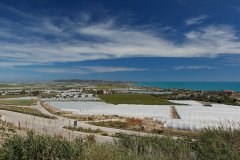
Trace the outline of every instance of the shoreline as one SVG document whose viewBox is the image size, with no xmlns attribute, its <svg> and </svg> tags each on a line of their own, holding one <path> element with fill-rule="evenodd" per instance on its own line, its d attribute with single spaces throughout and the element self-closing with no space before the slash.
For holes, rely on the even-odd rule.
<svg viewBox="0 0 240 160">
<path fill-rule="evenodd" d="M 182 90 L 201 91 L 220 91 L 229 90 L 237 92 L 240 92 L 240 82 L 176 82 L 165 82 L 161 81 L 163 82 L 139 82 L 131 83 L 130 87 L 131 86 L 138 87 L 150 87 L 163 89 Z"/>
</svg>

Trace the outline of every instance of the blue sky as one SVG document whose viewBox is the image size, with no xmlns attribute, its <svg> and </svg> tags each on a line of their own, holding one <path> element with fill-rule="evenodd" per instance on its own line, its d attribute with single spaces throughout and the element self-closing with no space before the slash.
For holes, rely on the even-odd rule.
<svg viewBox="0 0 240 160">
<path fill-rule="evenodd" d="M 240 81 L 240 0 L 171 0 L 167 1 L 151 0 L 123 0 L 119 1 L 105 0 L 23 0 L 19 1 L 13 0 L 0 0 L 0 81 L 47 81 L 57 79 L 92 79 L 138 81 Z"/>
</svg>

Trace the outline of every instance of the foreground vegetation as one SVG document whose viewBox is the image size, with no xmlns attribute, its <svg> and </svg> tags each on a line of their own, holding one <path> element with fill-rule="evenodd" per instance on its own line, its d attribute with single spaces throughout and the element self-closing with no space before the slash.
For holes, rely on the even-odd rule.
<svg viewBox="0 0 240 160">
<path fill-rule="evenodd" d="M 37 101 L 35 100 L 2 100 L 4 99 L 0 100 L 0 104 L 3 105 L 12 105 L 27 106 L 36 105 L 37 103 Z"/>
<path fill-rule="evenodd" d="M 175 103 L 170 102 L 166 99 L 163 99 L 152 95 L 138 94 L 113 94 L 111 95 L 98 95 L 99 97 L 100 98 L 107 103 L 116 104 L 135 104 L 152 105 L 174 105 Z"/>
<path fill-rule="evenodd" d="M 37 109 L 33 108 L 22 107 L 10 106 L 0 106 L 0 110 L 4 110 L 16 112 L 20 113 L 27 114 L 40 117 L 52 119 L 56 119 L 58 117 L 52 116 L 51 116 L 44 114 Z"/>
<path fill-rule="evenodd" d="M 16 126 L 11 123 L 1 120 L 0 121 L 0 144 L 3 142 L 4 138 L 8 137 L 13 134 L 15 134 L 18 130 L 22 129 L 19 127 L 17 128 Z M 1 114 L 0 116 L 1 118 Z"/>
<path fill-rule="evenodd" d="M 193 160 L 197 159 L 204 160 L 212 159 L 223 160 L 236 160 L 240 159 L 240 131 L 235 131 L 231 130 L 225 131 L 221 129 L 215 129 L 213 130 L 204 130 L 194 141 L 189 139 L 177 139 L 175 140 L 169 137 L 142 137 L 123 135 L 125 134 L 119 135 L 119 140 L 114 144 L 100 144 L 95 142 L 94 138 L 90 136 L 85 139 L 81 138 L 71 141 L 58 137 L 44 136 L 36 135 L 32 132 L 30 132 L 25 136 L 16 135 L 8 137 L 0 147 L 0 159 L 5 160 L 15 159 L 38 160 L 63 159 L 74 160 L 133 160 L 154 160 L 158 159 L 175 160 Z"/>
</svg>

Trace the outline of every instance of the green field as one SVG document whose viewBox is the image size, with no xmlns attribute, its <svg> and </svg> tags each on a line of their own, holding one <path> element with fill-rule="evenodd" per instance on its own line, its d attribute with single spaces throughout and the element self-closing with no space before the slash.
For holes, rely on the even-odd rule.
<svg viewBox="0 0 240 160">
<path fill-rule="evenodd" d="M 0 101 L 1 99 L 2 98 L 16 98 L 27 97 L 29 95 L 20 94 L 16 94 L 18 95 L 0 95 Z"/>
<path fill-rule="evenodd" d="M 150 95 L 138 94 L 115 94 L 111 95 L 98 95 L 104 102 L 112 104 L 135 104 L 152 105 L 177 105 L 174 103 L 170 102 L 166 99 L 161 99 L 161 98 Z"/>
<path fill-rule="evenodd" d="M 1 99 L 3 100 L 0 99 L 0 105 L 12 105 L 27 106 L 36 105 L 37 104 L 35 100 L 5 100 Z"/>
<path fill-rule="evenodd" d="M 9 88 L 24 87 L 32 87 L 36 84 L 28 83 L 0 83 L 0 88 Z"/>
<path fill-rule="evenodd" d="M 121 88 L 125 88 L 125 86 L 121 86 L 107 85 L 97 85 L 96 88 L 99 89 L 112 89 Z"/>
<path fill-rule="evenodd" d="M 28 114 L 40 117 L 52 119 L 56 119 L 56 117 L 51 116 L 44 114 L 37 109 L 24 107 L 8 106 L 0 106 L 0 110 L 4 110 L 16 112 L 26 114 Z"/>
<path fill-rule="evenodd" d="M 5 88 L 12 87 L 12 85 L 8 84 L 0 84 L 0 88 Z"/>
</svg>

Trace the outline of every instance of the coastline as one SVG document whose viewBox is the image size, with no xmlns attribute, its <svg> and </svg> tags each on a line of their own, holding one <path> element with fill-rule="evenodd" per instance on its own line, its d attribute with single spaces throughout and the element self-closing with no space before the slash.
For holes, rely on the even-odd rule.
<svg viewBox="0 0 240 160">
<path fill-rule="evenodd" d="M 166 82 L 162 81 L 160 82 L 138 82 L 132 83 L 132 86 L 147 87 L 155 87 L 165 89 L 180 89 L 195 90 L 210 91 L 214 91 L 231 90 L 236 92 L 240 92 L 240 82 L 181 82 L 183 81 L 177 82 L 179 81 L 173 82 Z"/>
</svg>

